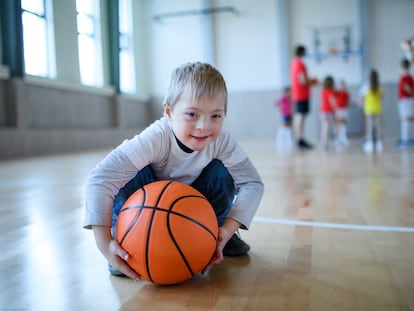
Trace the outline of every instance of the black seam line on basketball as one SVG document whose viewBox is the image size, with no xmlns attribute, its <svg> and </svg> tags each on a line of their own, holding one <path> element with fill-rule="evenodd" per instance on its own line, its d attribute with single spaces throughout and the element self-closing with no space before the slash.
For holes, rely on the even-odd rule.
<svg viewBox="0 0 414 311">
<path fill-rule="evenodd" d="M 217 238 L 216 237 L 212 231 L 202 223 L 188 216 L 175 211 L 171 211 L 164 208 L 156 207 L 152 206 L 138 205 L 133 205 L 135 206 L 130 206 L 124 209 L 124 211 L 131 209 L 140 209 L 141 211 L 144 209 L 151 209 L 157 211 L 164 212 L 176 215 L 181 217 L 192 222 L 201 227 L 209 233 L 215 239 Z M 204 197 L 198 196 L 184 196 L 171 203 L 174 204 L 179 200 L 190 197 L 199 198 L 203 198 L 204 200 Z"/>
<path fill-rule="evenodd" d="M 142 213 L 142 209 L 140 209 L 139 213 L 136 215 L 134 220 L 130 225 L 127 230 L 124 234 L 120 242 L 120 246 L 122 246 L 122 244 L 127 235 L 128 235 L 137 222 L 140 217 L 141 213 Z M 146 192 L 144 188 L 142 186 L 143 195 L 143 199 L 141 205 L 146 201 Z M 129 206 L 128 208 L 122 209 L 121 210 L 119 214 L 124 211 L 129 209 Z M 118 216 L 119 218 L 119 215 Z"/>
<path fill-rule="evenodd" d="M 192 268 L 182 250 L 175 238 L 171 229 L 170 222 L 170 217 L 172 214 L 176 215 L 180 215 L 183 217 L 188 219 L 206 229 L 207 229 L 208 232 L 214 236 L 209 229 L 205 227 L 205 226 L 189 217 L 180 214 L 173 211 L 172 210 L 175 204 L 181 200 L 187 198 L 195 197 L 200 198 L 204 198 L 200 196 L 191 195 L 187 195 L 189 196 L 183 196 L 179 198 L 172 202 L 167 212 L 167 226 L 170 237 L 179 253 L 187 268 L 191 275 L 192 276 L 196 275 L 195 274 Z"/>
<path fill-rule="evenodd" d="M 133 221 L 130 225 L 120 241 L 120 246 L 122 246 L 124 240 L 128 235 L 139 219 L 142 213 L 143 209 L 140 209 L 140 210 Z"/>
<path fill-rule="evenodd" d="M 146 244 L 145 257 L 146 262 L 145 263 L 148 276 L 152 283 L 154 281 L 150 272 L 149 261 L 149 245 L 151 230 L 153 224 L 153 220 L 155 216 L 156 209 L 154 209 L 152 213 L 148 227 Z M 155 204 L 155 207 L 158 207 L 158 205 L 163 195 L 166 190 L 173 182 L 174 181 L 169 181 L 164 187 L 160 193 Z"/>
</svg>

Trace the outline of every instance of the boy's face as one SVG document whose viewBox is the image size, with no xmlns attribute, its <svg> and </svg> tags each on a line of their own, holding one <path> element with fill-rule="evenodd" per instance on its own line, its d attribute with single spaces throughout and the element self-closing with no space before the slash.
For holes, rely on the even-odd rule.
<svg viewBox="0 0 414 311">
<path fill-rule="evenodd" d="M 172 109 L 164 102 L 164 110 L 171 123 L 175 136 L 186 146 L 195 151 L 199 151 L 205 148 L 217 138 L 221 131 L 225 115 L 225 103 L 221 95 L 214 98 L 208 97 L 202 97 L 196 101 L 189 91 L 184 91 Z"/>
</svg>

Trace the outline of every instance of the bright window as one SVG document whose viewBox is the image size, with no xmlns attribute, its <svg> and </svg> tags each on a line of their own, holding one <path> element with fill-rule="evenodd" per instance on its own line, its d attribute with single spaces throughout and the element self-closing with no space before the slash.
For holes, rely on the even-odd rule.
<svg viewBox="0 0 414 311">
<path fill-rule="evenodd" d="M 25 71 L 27 74 L 41 76 L 49 78 L 56 78 L 56 70 L 54 52 L 53 30 L 51 1 L 47 0 L 21 0 L 22 10 L 23 33 L 24 47 L 24 51 Z"/>
<path fill-rule="evenodd" d="M 130 0 L 119 0 L 119 21 L 120 43 L 120 88 L 121 92 L 126 93 L 135 93 L 136 89 L 135 74 L 134 53 L 133 42 L 133 26 L 131 12 L 132 12 Z"/>
<path fill-rule="evenodd" d="M 102 52 L 99 27 L 100 16 L 99 15 L 99 1 L 95 0 L 76 0 L 78 37 L 79 55 L 80 71 L 81 83 L 86 85 L 98 87 L 103 86 L 102 61 Z"/>
</svg>

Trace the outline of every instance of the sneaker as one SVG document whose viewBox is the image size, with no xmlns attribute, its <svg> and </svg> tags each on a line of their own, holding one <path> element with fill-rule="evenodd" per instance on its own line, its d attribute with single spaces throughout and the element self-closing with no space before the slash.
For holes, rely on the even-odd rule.
<svg viewBox="0 0 414 311">
<path fill-rule="evenodd" d="M 383 149 L 383 145 L 381 140 L 378 140 L 377 142 L 376 140 L 375 147 L 376 152 L 381 153 Z"/>
<path fill-rule="evenodd" d="M 226 256 L 239 256 L 244 255 L 248 253 L 250 249 L 250 246 L 246 243 L 235 233 L 230 239 L 225 246 L 223 250 L 223 255 Z"/>
<path fill-rule="evenodd" d="M 366 140 L 363 146 L 363 148 L 364 152 L 368 154 L 373 153 L 374 146 L 372 141 L 370 140 Z"/>
<path fill-rule="evenodd" d="M 341 152 L 344 151 L 346 146 L 344 142 L 340 140 L 335 140 L 335 149 L 337 152 Z"/>
<path fill-rule="evenodd" d="M 125 274 L 124 274 L 112 266 L 112 264 L 108 263 L 108 269 L 111 274 L 115 276 L 125 276 Z"/>
<path fill-rule="evenodd" d="M 301 149 L 312 149 L 313 147 L 312 145 L 307 142 L 303 139 L 299 139 L 297 143 L 298 148 Z"/>
</svg>

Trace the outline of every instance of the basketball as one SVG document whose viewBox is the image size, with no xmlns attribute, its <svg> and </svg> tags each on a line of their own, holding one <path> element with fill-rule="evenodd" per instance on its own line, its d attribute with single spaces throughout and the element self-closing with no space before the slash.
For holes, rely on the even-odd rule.
<svg viewBox="0 0 414 311">
<path fill-rule="evenodd" d="M 210 261 L 215 251 L 218 232 L 218 225 L 215 213 L 210 203 L 200 192 L 188 185 L 174 181 L 156 181 L 138 189 L 126 201 L 120 211 L 116 226 L 116 239 L 122 248 L 126 250 L 129 254 L 128 264 L 145 280 L 162 285 L 176 284 L 188 280 L 203 269 Z"/>
</svg>

